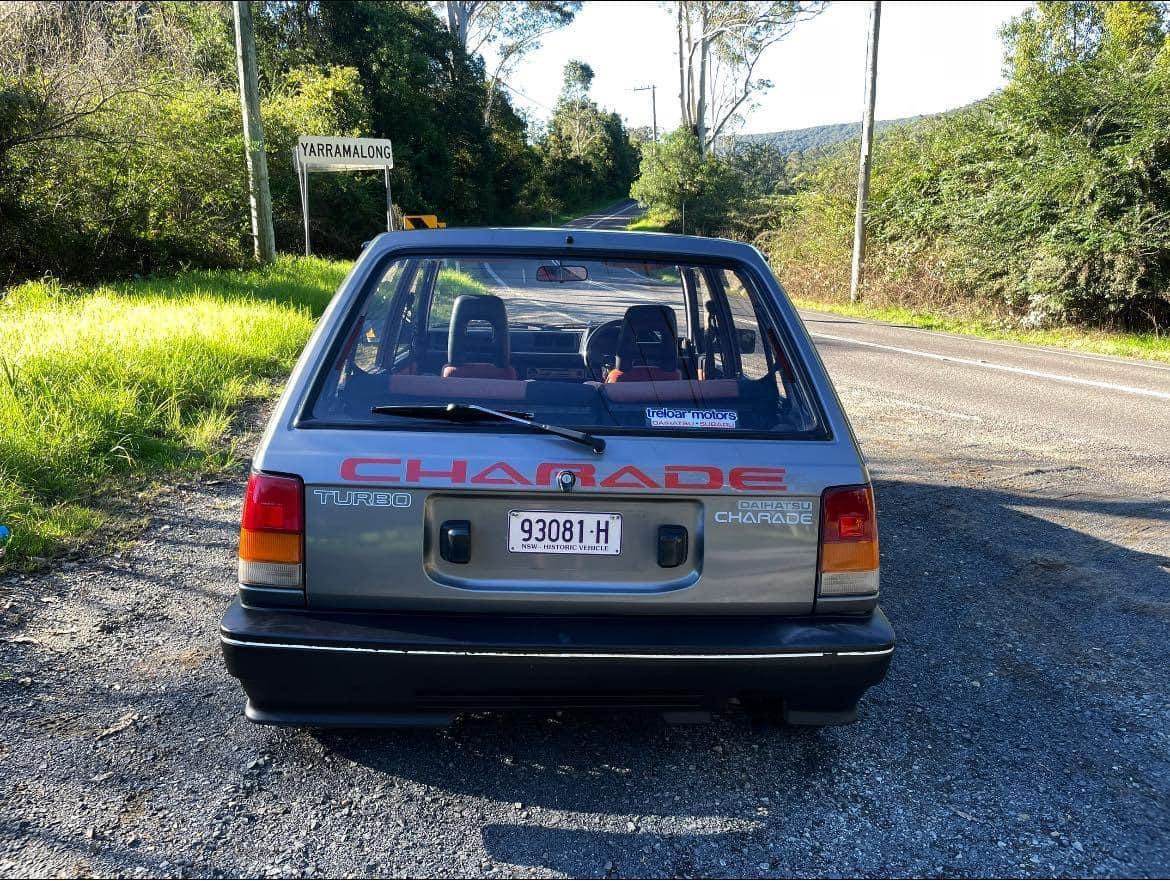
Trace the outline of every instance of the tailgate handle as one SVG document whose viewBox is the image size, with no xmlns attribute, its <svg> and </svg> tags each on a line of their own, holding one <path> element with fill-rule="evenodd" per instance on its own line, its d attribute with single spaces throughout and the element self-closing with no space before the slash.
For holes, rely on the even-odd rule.
<svg viewBox="0 0 1170 881">
<path fill-rule="evenodd" d="M 681 565 L 686 561 L 688 553 L 688 533 L 686 528 L 680 525 L 661 525 L 658 530 L 658 563 L 661 568 L 672 568 Z"/>
<path fill-rule="evenodd" d="M 446 561 L 457 564 L 465 564 L 469 562 L 471 550 L 471 526 L 468 520 L 450 520 L 442 523 L 440 530 L 440 555 Z"/>
</svg>

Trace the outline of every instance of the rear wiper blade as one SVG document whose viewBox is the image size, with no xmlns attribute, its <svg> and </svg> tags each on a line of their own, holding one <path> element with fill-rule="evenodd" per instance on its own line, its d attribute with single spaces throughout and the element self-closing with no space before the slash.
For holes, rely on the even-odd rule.
<svg viewBox="0 0 1170 881">
<path fill-rule="evenodd" d="M 532 413 L 508 410 L 495 410 L 478 404 L 462 402 L 453 402 L 448 404 L 403 405 L 394 404 L 376 405 L 371 408 L 371 413 L 422 419 L 439 419 L 454 422 L 497 421 L 519 424 L 587 446 L 597 453 L 603 452 L 606 446 L 605 440 L 588 433 L 560 426 L 550 425 L 536 421 Z"/>
</svg>

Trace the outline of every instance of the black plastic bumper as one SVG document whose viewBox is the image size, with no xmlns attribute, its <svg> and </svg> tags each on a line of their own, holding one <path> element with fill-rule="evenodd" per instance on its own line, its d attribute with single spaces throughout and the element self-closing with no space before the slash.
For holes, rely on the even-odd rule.
<svg viewBox="0 0 1170 881">
<path fill-rule="evenodd" d="M 236 601 L 226 610 L 221 627 L 222 650 L 229 673 L 240 679 L 248 698 L 247 717 L 256 722 L 312 726 L 341 725 L 442 724 L 463 710 L 634 706 L 668 710 L 716 709 L 731 698 L 780 707 L 790 721 L 825 724 L 853 721 L 860 696 L 885 676 L 894 647 L 894 632 L 880 608 L 865 616 L 773 618 L 570 617 L 327 612 L 246 608 Z"/>
</svg>

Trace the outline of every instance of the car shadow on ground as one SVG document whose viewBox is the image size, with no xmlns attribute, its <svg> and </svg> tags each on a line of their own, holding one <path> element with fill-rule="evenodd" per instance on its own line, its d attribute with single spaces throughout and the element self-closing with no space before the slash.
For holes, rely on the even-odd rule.
<svg viewBox="0 0 1170 881">
<path fill-rule="evenodd" d="M 1085 495 L 1049 497 L 987 488 L 888 480 L 877 483 L 882 535 L 883 604 L 900 636 L 890 676 L 863 701 L 863 720 L 855 726 L 817 731 L 754 726 L 740 714 L 697 728 L 672 728 L 645 714 L 484 714 L 440 732 L 316 732 L 322 746 L 379 773 L 533 811 L 528 822 L 484 824 L 483 845 L 497 860 L 573 873 L 614 861 L 614 853 L 636 855 L 638 874 L 687 874 L 697 851 L 720 855 L 736 874 L 832 865 L 835 871 L 1085 874 L 1170 868 L 1164 835 L 1170 813 L 1163 796 L 1170 779 L 1170 763 L 1162 746 L 1170 679 L 1163 657 L 1170 602 L 1168 560 L 1066 527 L 1033 512 L 1056 509 L 1080 515 L 1134 518 L 1170 526 L 1170 501 L 1114 499 Z M 542 817 L 563 814 L 638 817 L 634 828 L 604 819 L 596 830 L 559 828 Z M 833 839 L 810 848 L 808 831 L 831 828 Z M 867 869 L 865 854 L 886 855 Z M 695 871 L 719 871 L 717 861 Z"/>
</svg>

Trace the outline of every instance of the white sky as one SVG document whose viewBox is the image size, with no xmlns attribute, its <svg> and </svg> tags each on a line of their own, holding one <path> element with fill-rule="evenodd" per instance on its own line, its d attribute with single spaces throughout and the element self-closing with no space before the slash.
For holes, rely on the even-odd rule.
<svg viewBox="0 0 1170 881">
<path fill-rule="evenodd" d="M 631 127 L 651 125 L 650 93 L 630 91 L 636 85 L 657 84 L 658 123 L 661 132 L 676 127 L 680 118 L 677 95 L 677 44 L 671 14 L 655 1 L 621 2 L 617 0 L 588 0 L 572 25 L 544 39 L 542 47 L 527 58 L 508 81 L 532 101 L 512 93 L 514 104 L 539 119 L 547 119 L 560 91 L 562 65 L 572 57 L 590 63 L 595 73 L 593 97 L 602 107 L 617 110 Z M 881 120 L 949 110 L 982 97 L 1003 85 L 1000 27 L 1031 4 L 1018 2 L 900 2 L 888 0 L 882 6 L 876 115 Z M 799 25 L 785 40 L 769 49 L 756 71 L 775 83 L 743 126 L 743 132 L 763 132 L 859 120 L 863 95 L 868 3 L 838 1 L 819 17 Z"/>
</svg>

